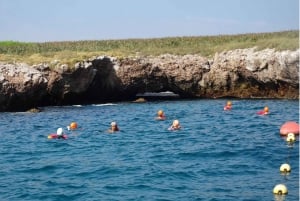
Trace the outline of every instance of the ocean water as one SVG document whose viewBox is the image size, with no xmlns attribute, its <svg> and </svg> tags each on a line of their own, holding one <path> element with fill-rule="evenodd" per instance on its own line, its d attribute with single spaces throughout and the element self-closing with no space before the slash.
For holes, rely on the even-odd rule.
<svg viewBox="0 0 300 201">
<path fill-rule="evenodd" d="M 159 101 L 143 103 L 125 103 L 56 107 L 45 107 L 41 113 L 0 113 L 0 201 L 30 201 L 37 200 L 56 201 L 132 200 L 202 200 L 206 201 L 233 200 L 263 201 L 278 200 L 294 201 L 299 200 L 299 141 L 292 146 L 288 146 L 284 138 L 279 135 L 280 126 L 287 121 L 299 121 L 299 102 L 290 100 L 232 100 L 233 106 L 232 111 L 223 111 L 223 107 L 227 100 L 186 100 L 182 101 Z M 48 135 L 56 132 L 58 127 L 63 127 L 68 135 L 68 140 L 47 139 Z M 272 191 L 275 185 L 284 183 L 288 189 L 288 194 L 284 196 L 275 196 Z M 121 131 L 114 134 L 106 133 L 111 121 L 117 121 Z M 292 170 L 289 175 L 280 175 L 279 166 L 286 162 L 291 165 Z M 182 129 L 177 131 L 169 131 L 168 128 L 174 119 L 179 119 Z M 165 121 L 155 121 L 156 111 L 163 109 L 167 117 Z M 75 131 L 67 131 L 65 127 L 73 121 L 78 122 L 79 128 Z M 270 107 L 270 115 L 260 116 L 255 113 L 265 107 Z"/>
</svg>

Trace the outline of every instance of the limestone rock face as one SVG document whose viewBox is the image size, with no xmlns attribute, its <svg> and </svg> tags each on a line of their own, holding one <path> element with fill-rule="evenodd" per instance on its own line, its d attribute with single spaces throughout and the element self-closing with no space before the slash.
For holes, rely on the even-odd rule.
<svg viewBox="0 0 300 201">
<path fill-rule="evenodd" d="M 215 97 L 230 96 L 242 98 L 253 98 L 257 97 L 266 98 L 299 98 L 298 90 L 299 88 L 299 50 L 295 51 L 287 51 L 277 52 L 271 49 L 257 51 L 254 48 L 250 49 L 244 49 L 225 52 L 215 55 L 211 70 L 203 78 L 200 84 L 201 90 L 200 96 Z"/>
<path fill-rule="evenodd" d="M 131 57 L 120 59 L 105 56 L 97 57 L 76 63 L 73 67 L 58 64 L 52 69 L 46 64 L 40 64 L 32 66 L 25 64 L 12 64 L 0 63 L 0 111 L 25 111 L 31 108 L 48 105 L 86 104 L 113 101 L 120 101 L 135 100 L 138 93 L 171 91 L 183 97 L 206 98 L 234 97 L 239 98 L 280 98 L 299 99 L 299 50 L 293 51 L 276 51 L 272 49 L 267 49 L 258 51 L 254 48 L 240 49 L 218 53 L 211 59 L 206 58 L 199 55 L 187 55 L 181 56 L 168 54 L 155 57 Z"/>
<path fill-rule="evenodd" d="M 148 92 L 171 91 L 178 94 L 182 97 L 198 97 L 215 98 L 226 97 L 249 98 L 299 98 L 298 90 L 299 86 L 299 50 L 295 51 L 287 51 L 277 52 L 271 49 L 259 51 L 255 51 L 255 47 L 250 49 L 239 49 L 231 51 L 223 52 L 214 56 L 213 60 L 209 60 L 198 55 L 187 55 L 183 56 L 167 55 L 162 55 L 158 57 L 152 57 L 129 59 L 120 62 L 117 74 L 122 82 L 122 89 L 127 94 L 133 95 L 139 93 Z"/>
<path fill-rule="evenodd" d="M 26 64 L 17 64 L 19 65 L 5 64 L 1 63 L 0 66 L 0 111 L 4 111 L 8 110 L 15 111 L 22 110 L 25 108 L 31 108 L 39 105 L 41 100 L 46 94 L 47 82 L 47 78 L 39 71 L 31 67 Z"/>
<path fill-rule="evenodd" d="M 49 72 L 49 79 L 47 91 L 50 96 L 51 102 L 58 104 L 86 104 L 117 99 L 120 82 L 119 78 L 115 75 L 114 65 L 112 61 L 113 58 L 103 57 L 100 57 L 89 60 L 80 62 L 75 64 L 75 68 L 71 69 L 65 70 L 61 68 L 57 68 L 53 71 Z"/>
<path fill-rule="evenodd" d="M 198 92 L 198 82 L 201 80 L 204 73 L 209 71 L 209 64 L 208 60 L 200 56 L 194 55 L 177 56 L 173 55 L 162 55 L 158 57 L 150 57 L 121 60 L 117 72 L 117 76 L 121 79 L 122 87 L 121 85 L 122 91 L 126 94 L 134 95 L 138 93 L 170 91 L 181 95 L 181 97 L 194 97 Z"/>
</svg>

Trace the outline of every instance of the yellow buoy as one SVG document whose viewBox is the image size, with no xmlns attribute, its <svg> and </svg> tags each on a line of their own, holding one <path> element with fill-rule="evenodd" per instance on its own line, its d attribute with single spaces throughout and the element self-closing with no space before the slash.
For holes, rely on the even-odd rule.
<svg viewBox="0 0 300 201">
<path fill-rule="evenodd" d="M 285 163 L 281 165 L 280 168 L 280 172 L 286 172 L 284 173 L 289 172 L 291 171 L 291 168 L 289 164 Z"/>
<path fill-rule="evenodd" d="M 274 194 L 278 194 L 281 195 L 289 193 L 288 192 L 287 187 L 283 184 L 278 184 L 274 187 L 273 192 Z"/>
<path fill-rule="evenodd" d="M 295 139 L 295 134 L 293 133 L 288 133 L 286 140 L 287 142 L 291 142 L 289 143 L 295 142 L 296 138 Z"/>
</svg>

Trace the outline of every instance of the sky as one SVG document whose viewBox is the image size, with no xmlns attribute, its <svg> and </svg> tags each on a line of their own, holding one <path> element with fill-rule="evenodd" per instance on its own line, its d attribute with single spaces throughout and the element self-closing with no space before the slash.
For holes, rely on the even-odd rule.
<svg viewBox="0 0 300 201">
<path fill-rule="evenodd" d="M 0 0 L 0 41 L 13 40 L 11 41 L 34 42 L 90 40 L 130 39 L 135 38 L 154 38 L 184 36 L 196 36 L 221 35 L 251 33 L 272 32 L 290 30 L 299 30 L 299 0 Z"/>
</svg>

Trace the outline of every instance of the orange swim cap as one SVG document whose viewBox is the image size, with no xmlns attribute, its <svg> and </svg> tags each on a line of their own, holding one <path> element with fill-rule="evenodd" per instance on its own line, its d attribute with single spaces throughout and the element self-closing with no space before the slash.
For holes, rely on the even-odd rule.
<svg viewBox="0 0 300 201">
<path fill-rule="evenodd" d="M 76 122 L 73 122 L 70 124 L 70 128 L 73 129 L 77 129 L 77 123 Z"/>
<path fill-rule="evenodd" d="M 269 108 L 268 107 L 264 107 L 264 112 L 269 112 Z"/>
</svg>

